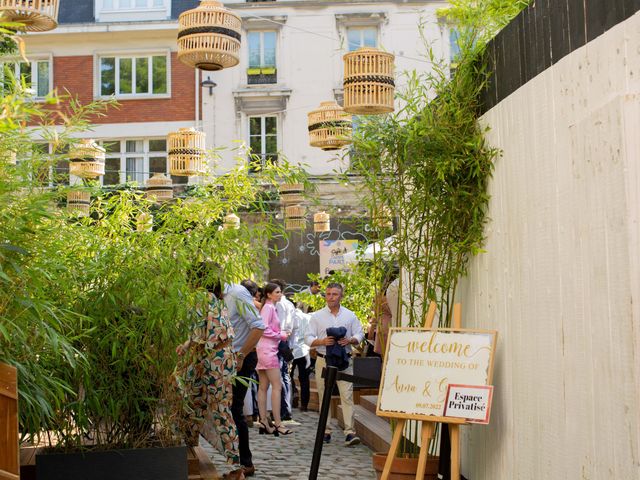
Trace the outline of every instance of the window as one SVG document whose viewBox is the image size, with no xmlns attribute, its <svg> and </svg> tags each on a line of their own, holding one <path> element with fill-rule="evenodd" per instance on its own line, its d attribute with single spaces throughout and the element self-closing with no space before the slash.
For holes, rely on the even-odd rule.
<svg viewBox="0 0 640 480">
<path fill-rule="evenodd" d="M 155 173 L 168 173 L 166 138 L 161 139 L 142 139 L 108 140 L 101 142 L 106 151 L 105 168 L 105 175 L 101 178 L 104 186 L 115 185 L 127 182 L 137 182 L 140 186 L 144 185 L 147 179 Z M 172 177 L 174 184 L 182 184 L 188 181 L 188 177 Z"/>
<path fill-rule="evenodd" d="M 52 90 L 51 79 L 50 59 L 43 59 L 29 62 L 9 62 L 2 64 L 0 71 L 0 80 L 3 92 L 7 92 L 9 85 L 3 81 L 11 75 L 18 81 L 32 89 L 36 98 L 44 98 Z"/>
<path fill-rule="evenodd" d="M 374 26 L 368 26 L 366 27 L 348 27 L 347 31 L 348 51 L 353 51 L 363 47 L 377 47 L 378 28 Z"/>
<path fill-rule="evenodd" d="M 276 62 L 276 31 L 249 31 L 248 36 L 249 53 L 248 72 L 248 84 L 266 84 L 277 83 Z"/>
<path fill-rule="evenodd" d="M 252 159 L 250 163 L 250 169 L 254 171 L 268 163 L 272 163 L 277 161 L 277 153 L 278 149 L 277 142 L 277 116 L 256 116 L 254 117 L 249 117 L 249 145 L 251 149 L 251 153 L 258 156 L 259 160 Z"/>
<path fill-rule="evenodd" d="M 166 8 L 165 0 L 102 0 L 102 11 L 123 10 L 138 10 L 143 9 Z"/>
<path fill-rule="evenodd" d="M 449 30 L 449 45 L 450 53 L 449 51 L 450 65 L 450 70 L 452 74 L 455 70 L 459 59 L 460 51 L 459 41 L 460 35 L 457 30 L 453 28 Z"/>
<path fill-rule="evenodd" d="M 168 95 L 167 54 L 161 55 L 135 56 L 104 56 L 99 58 L 100 96 L 108 96 L 113 95 L 127 97 L 157 95 Z"/>
</svg>

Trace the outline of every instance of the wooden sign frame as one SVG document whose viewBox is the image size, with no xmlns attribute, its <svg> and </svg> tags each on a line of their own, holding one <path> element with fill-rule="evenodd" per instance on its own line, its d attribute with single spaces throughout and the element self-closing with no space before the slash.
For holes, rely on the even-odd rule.
<svg viewBox="0 0 640 480">
<path fill-rule="evenodd" d="M 375 410 L 378 416 L 397 419 L 396 425 L 382 474 L 380 480 L 388 480 L 391 472 L 391 467 L 403 434 L 405 425 L 407 420 L 414 420 L 421 421 L 421 443 L 416 476 L 416 480 L 424 480 L 429 444 L 435 429 L 435 423 L 448 424 L 450 432 L 451 454 L 451 480 L 460 480 L 460 425 L 470 423 L 463 419 L 439 416 L 413 414 L 380 410 L 381 395 Z M 487 375 L 487 385 L 491 385 L 493 377 L 493 368 L 498 332 L 494 330 L 465 330 L 461 328 L 461 307 L 459 303 L 454 305 L 453 314 L 453 328 L 447 329 L 438 329 L 435 317 L 436 309 L 436 303 L 432 301 L 429 307 L 425 320 L 425 326 L 430 324 L 431 328 L 399 328 L 393 330 L 445 331 L 493 334 L 492 350 L 491 350 Z M 384 377 L 386 370 L 388 356 L 386 355 L 382 370 L 381 388 L 384 384 Z M 385 352 L 389 352 L 391 335 L 389 334 L 387 340 L 387 348 Z"/>
<path fill-rule="evenodd" d="M 442 329 L 406 327 L 400 328 L 392 328 L 388 334 L 386 352 L 382 369 L 382 374 L 380 388 L 382 389 L 385 384 L 385 377 L 391 344 L 392 332 L 416 331 L 419 332 L 441 332 L 464 333 L 474 333 L 488 335 L 492 335 L 491 349 L 487 371 L 487 382 L 485 386 L 491 385 L 492 380 L 495 349 L 497 341 L 497 332 L 492 330 L 477 330 L 453 328 Z M 433 415 L 408 413 L 398 412 L 380 409 L 382 394 L 378 397 L 378 403 L 376 407 L 376 414 L 381 417 L 396 418 L 403 418 L 411 420 L 424 421 L 429 421 L 443 423 L 467 423 L 463 420 L 459 421 L 452 417 L 439 416 Z"/>
</svg>

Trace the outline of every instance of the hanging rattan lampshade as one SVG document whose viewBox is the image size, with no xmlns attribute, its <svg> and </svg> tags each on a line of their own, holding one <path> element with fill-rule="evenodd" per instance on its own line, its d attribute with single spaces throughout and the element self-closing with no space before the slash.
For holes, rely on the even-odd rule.
<svg viewBox="0 0 640 480">
<path fill-rule="evenodd" d="M 344 62 L 344 111 L 354 114 L 379 114 L 392 112 L 394 108 L 394 93 L 395 89 L 394 74 L 394 55 L 374 48 L 361 48 L 355 51 L 345 54 L 343 58 Z"/>
<path fill-rule="evenodd" d="M 281 184 L 279 187 L 280 197 L 281 203 L 283 206 L 300 203 L 304 201 L 304 185 L 299 183 L 293 184 Z"/>
<path fill-rule="evenodd" d="M 308 128 L 311 146 L 320 148 L 325 151 L 336 150 L 351 143 L 352 125 L 351 126 L 352 119 L 351 115 L 345 112 L 343 108 L 333 101 L 322 102 L 318 109 L 308 113 Z"/>
<path fill-rule="evenodd" d="M 3 160 L 7 163 L 11 165 L 16 165 L 17 163 L 17 154 L 16 152 L 8 149 L 2 157 Z"/>
<path fill-rule="evenodd" d="M 19 29 L 26 31 L 41 32 L 51 30 L 57 27 L 57 22 L 59 6 L 59 0 L 0 0 L 0 21 L 5 22 L 16 22 L 25 25 Z"/>
<path fill-rule="evenodd" d="M 159 202 L 170 201 L 173 197 L 172 179 L 163 173 L 156 173 L 146 181 L 146 197 L 152 201 Z"/>
<path fill-rule="evenodd" d="M 177 132 L 173 132 L 169 134 L 167 139 L 169 164 L 170 174 L 178 176 L 193 176 L 205 173 L 205 136 L 204 132 L 197 131 L 193 128 L 182 128 Z"/>
<path fill-rule="evenodd" d="M 330 215 L 323 211 L 314 214 L 313 218 L 314 222 L 314 232 L 318 233 L 330 231 Z"/>
<path fill-rule="evenodd" d="M 185 64 L 202 70 L 215 71 L 235 66 L 239 63 L 239 56 L 242 24 L 239 16 L 225 8 L 222 3 L 210 0 L 202 0 L 198 7 L 184 12 L 179 16 L 178 49 L 177 57 Z"/>
<path fill-rule="evenodd" d="M 305 208 L 300 205 L 292 205 L 285 207 L 285 230 L 304 230 L 306 227 Z"/>
<path fill-rule="evenodd" d="M 382 206 L 375 209 L 372 214 L 372 224 L 375 228 L 382 229 L 388 229 L 393 228 L 393 216 L 391 211 L 387 206 Z"/>
<path fill-rule="evenodd" d="M 70 149 L 69 156 L 70 160 L 69 165 L 69 173 L 83 178 L 96 178 L 105 174 L 105 149 L 97 144 L 91 139 L 82 139 L 79 143 L 75 145 Z"/>
<path fill-rule="evenodd" d="M 236 230 L 240 228 L 240 218 L 236 215 L 232 213 L 226 215 L 223 220 L 223 228 L 226 230 Z"/>
<path fill-rule="evenodd" d="M 138 216 L 136 220 L 136 230 L 139 232 L 151 232 L 153 229 L 153 216 L 149 213 L 145 212 L 141 212 Z"/>
<path fill-rule="evenodd" d="M 85 217 L 89 215 L 90 207 L 90 193 L 83 191 L 71 191 L 67 193 L 67 211 L 71 214 L 82 217 Z"/>
</svg>

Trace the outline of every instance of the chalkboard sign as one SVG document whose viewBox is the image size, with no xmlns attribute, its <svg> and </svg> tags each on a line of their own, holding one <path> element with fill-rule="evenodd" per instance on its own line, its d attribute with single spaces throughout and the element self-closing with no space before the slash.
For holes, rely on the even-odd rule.
<svg viewBox="0 0 640 480">
<path fill-rule="evenodd" d="M 476 386 L 490 385 L 492 380 L 493 362 L 497 335 L 497 331 L 403 328 L 392 328 L 389 332 L 386 354 L 384 361 L 382 382 L 378 399 L 377 415 L 387 417 L 460 423 L 464 420 L 444 417 L 445 401 L 449 384 L 478 385 Z"/>
</svg>

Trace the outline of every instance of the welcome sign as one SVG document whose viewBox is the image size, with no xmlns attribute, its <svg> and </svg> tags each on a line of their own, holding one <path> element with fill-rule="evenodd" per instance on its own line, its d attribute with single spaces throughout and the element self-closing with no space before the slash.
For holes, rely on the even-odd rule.
<svg viewBox="0 0 640 480">
<path fill-rule="evenodd" d="M 378 415 L 382 416 L 428 420 L 436 420 L 432 417 L 443 417 L 448 388 L 449 384 L 475 385 L 479 386 L 491 384 L 493 363 L 497 332 L 493 331 L 467 330 L 433 330 L 409 328 L 390 329 L 377 410 Z M 437 421 L 452 421 L 444 418 Z"/>
</svg>

